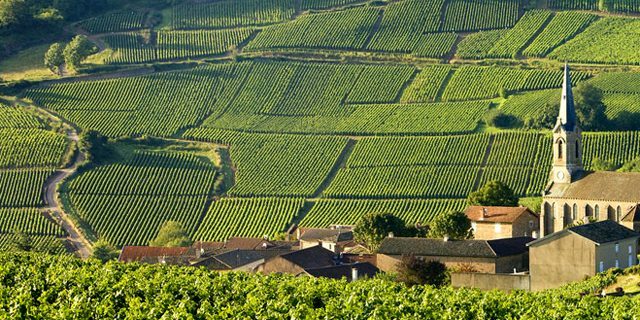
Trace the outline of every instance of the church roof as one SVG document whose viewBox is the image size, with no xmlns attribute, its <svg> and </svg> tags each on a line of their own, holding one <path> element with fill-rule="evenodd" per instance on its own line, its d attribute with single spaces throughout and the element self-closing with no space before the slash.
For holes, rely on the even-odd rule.
<svg viewBox="0 0 640 320">
<path fill-rule="evenodd" d="M 507 207 L 485 206 L 469 206 L 464 212 L 471 221 L 480 222 L 507 223 L 513 223 L 521 216 L 527 213 L 536 216 L 538 216 L 526 207 Z"/>
<path fill-rule="evenodd" d="M 621 220 L 625 222 L 639 222 L 640 220 L 640 205 L 634 205 L 628 212 Z"/>
<path fill-rule="evenodd" d="M 558 120 L 560 125 L 562 126 L 565 131 L 574 131 L 577 124 L 577 119 L 576 115 L 570 75 L 568 64 L 565 64 L 564 75 L 560 108 Z"/>
<path fill-rule="evenodd" d="M 565 190 L 557 191 L 552 190 L 550 196 L 570 199 L 612 201 L 625 202 L 633 202 L 640 203 L 640 173 L 604 172 L 585 172 L 584 176 L 566 186 L 558 185 L 558 188 L 562 187 Z"/>
</svg>

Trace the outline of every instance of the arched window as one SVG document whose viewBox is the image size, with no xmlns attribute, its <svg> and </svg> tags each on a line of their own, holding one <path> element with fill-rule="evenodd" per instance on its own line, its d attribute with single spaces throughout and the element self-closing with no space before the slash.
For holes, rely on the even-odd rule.
<svg viewBox="0 0 640 320">
<path fill-rule="evenodd" d="M 598 221 L 599 221 L 599 205 L 595 205 L 595 220 Z"/>
<path fill-rule="evenodd" d="M 577 218 L 577 213 L 578 209 L 577 204 L 574 203 L 573 205 L 572 216 L 572 220 L 574 220 L 574 222 Z"/>
<path fill-rule="evenodd" d="M 576 159 L 579 159 L 580 158 L 579 151 L 579 143 L 577 140 L 575 143 L 575 153 Z"/>
<path fill-rule="evenodd" d="M 586 217 L 590 217 L 594 214 L 593 213 L 591 206 L 587 205 L 585 207 L 585 215 Z"/>
<path fill-rule="evenodd" d="M 559 140 L 558 143 L 558 158 L 561 159 L 563 158 L 563 144 L 562 140 Z"/>
<path fill-rule="evenodd" d="M 616 221 L 619 222 L 621 217 L 621 208 L 619 205 L 616 210 Z"/>
</svg>

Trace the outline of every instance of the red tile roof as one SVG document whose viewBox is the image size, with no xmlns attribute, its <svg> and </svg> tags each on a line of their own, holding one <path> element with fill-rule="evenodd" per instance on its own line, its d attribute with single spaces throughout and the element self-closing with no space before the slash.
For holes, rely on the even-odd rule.
<svg viewBox="0 0 640 320">
<path fill-rule="evenodd" d="M 525 214 L 530 214 L 537 217 L 537 215 L 526 207 L 504 207 L 482 206 L 469 206 L 465 211 L 465 213 L 470 220 L 476 222 L 510 223 L 514 222 L 521 216 Z"/>
</svg>

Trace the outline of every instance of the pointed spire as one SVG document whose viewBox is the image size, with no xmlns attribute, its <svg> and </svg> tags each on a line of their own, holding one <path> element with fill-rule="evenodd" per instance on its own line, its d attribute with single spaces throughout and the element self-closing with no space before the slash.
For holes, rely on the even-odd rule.
<svg viewBox="0 0 640 320">
<path fill-rule="evenodd" d="M 560 106 L 559 119 L 561 124 L 566 131 L 573 131 L 577 123 L 576 118 L 575 110 L 574 101 L 570 76 L 569 67 L 567 63 L 565 63 L 564 73 L 564 77 L 562 91 L 562 98 Z"/>
</svg>

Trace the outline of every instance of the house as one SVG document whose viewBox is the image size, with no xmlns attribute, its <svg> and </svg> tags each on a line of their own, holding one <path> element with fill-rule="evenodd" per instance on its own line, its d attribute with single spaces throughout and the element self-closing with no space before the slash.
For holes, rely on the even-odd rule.
<svg viewBox="0 0 640 320">
<path fill-rule="evenodd" d="M 325 277 L 338 279 L 345 278 L 350 281 L 365 277 L 372 277 L 379 272 L 378 268 L 369 262 L 365 261 L 361 262 L 354 262 L 344 259 L 340 255 L 318 245 L 288 253 L 269 259 L 257 269 L 258 271 L 265 274 L 276 273 L 287 273 L 299 276 L 304 276 Z"/>
<path fill-rule="evenodd" d="M 543 199 L 540 218 L 541 236 L 552 234 L 578 222 L 611 220 L 633 228 L 640 232 L 640 218 L 634 211 L 640 202 L 640 173 L 606 172 L 592 172 L 583 170 L 583 144 L 581 131 L 576 114 L 568 65 L 565 70 L 559 115 L 553 131 L 552 151 L 553 155 L 553 167 L 550 174 L 550 180 L 543 193 Z"/>
<path fill-rule="evenodd" d="M 539 216 L 526 207 L 506 207 L 484 206 L 469 206 L 464 212 L 471 222 L 475 239 L 488 240 L 518 237 L 537 237 L 539 230 Z"/>
<path fill-rule="evenodd" d="M 231 237 L 226 241 L 224 243 L 224 247 L 231 250 L 239 249 L 246 250 L 276 249 L 283 250 L 293 250 L 298 248 L 299 243 L 295 241 L 283 241 L 271 240 L 264 238 Z"/>
<path fill-rule="evenodd" d="M 576 226 L 553 233 L 528 244 L 530 251 L 530 266 L 531 290 L 540 290 L 557 287 L 570 282 L 583 280 L 587 277 L 611 268 L 626 268 L 637 264 L 637 245 L 640 234 L 613 221 L 606 220 L 604 221 Z"/>
<path fill-rule="evenodd" d="M 259 265 L 263 264 L 268 259 L 280 255 L 291 252 L 291 250 L 282 249 L 260 250 L 249 250 L 237 249 L 214 255 L 203 258 L 196 261 L 192 261 L 191 266 L 200 267 L 200 266 L 205 267 L 211 270 L 226 271 L 237 271 L 254 272 Z"/>
<path fill-rule="evenodd" d="M 319 245 L 336 253 L 348 251 L 360 250 L 362 246 L 355 242 L 353 238 L 353 232 L 347 228 L 338 227 L 331 229 L 320 229 L 316 228 L 302 229 L 298 229 L 300 233 L 298 237 L 300 241 L 300 247 L 303 249 Z"/>
<path fill-rule="evenodd" d="M 506 273 L 525 270 L 528 264 L 528 250 L 526 243 L 533 241 L 532 237 L 522 237 L 492 240 L 451 240 L 420 238 L 389 237 L 383 240 L 378 250 L 377 259 L 377 267 L 386 272 L 395 272 L 403 256 L 413 255 L 424 260 L 435 260 L 443 263 L 448 267 L 453 268 L 465 266 L 473 268 L 476 272 L 491 273 Z"/>
</svg>

